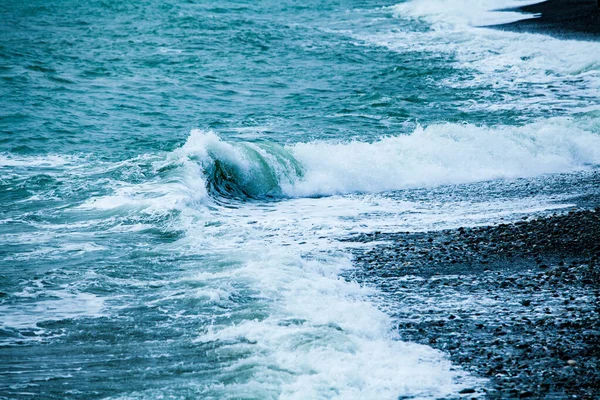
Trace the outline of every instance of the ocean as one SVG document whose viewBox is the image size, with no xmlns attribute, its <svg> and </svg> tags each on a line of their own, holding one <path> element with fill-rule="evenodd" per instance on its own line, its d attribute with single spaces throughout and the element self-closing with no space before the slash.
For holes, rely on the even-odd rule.
<svg viewBox="0 0 600 400">
<path fill-rule="evenodd" d="M 600 166 L 600 43 L 489 29 L 481 26 L 531 17 L 513 12 L 489 11 L 525 3 L 511 0 L 305 1 L 54 0 L 22 2 L 6 0 L 0 6 L 0 399 L 455 399 L 465 387 L 484 387 L 487 380 L 453 364 L 441 350 L 403 340 L 389 311 L 395 294 L 381 291 L 376 281 L 354 281 L 352 248 L 376 245 L 343 240 L 355 235 L 374 232 L 415 232 L 501 223 L 570 207 L 575 198 L 598 190 L 582 183 Z"/>
</svg>

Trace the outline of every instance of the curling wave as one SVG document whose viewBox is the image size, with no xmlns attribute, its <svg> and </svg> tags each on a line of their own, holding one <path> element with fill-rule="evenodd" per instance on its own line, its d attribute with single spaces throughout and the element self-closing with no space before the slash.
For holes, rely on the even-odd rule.
<svg viewBox="0 0 600 400">
<path fill-rule="evenodd" d="M 198 130 L 192 130 L 190 137 L 182 149 L 200 164 L 206 179 L 206 186 L 209 193 L 227 198 L 242 199 L 248 198 L 257 199 L 281 197 L 285 195 L 284 191 L 303 178 L 303 170 L 302 166 L 287 149 L 277 144 L 269 142 L 250 143 L 246 142 L 230 143 L 222 140 L 212 132 L 205 132 Z"/>
<path fill-rule="evenodd" d="M 600 138 L 597 120 L 576 121 L 570 118 L 556 118 L 523 126 L 484 127 L 466 124 L 443 124 L 417 128 L 412 134 L 384 138 L 372 143 L 356 141 L 337 143 L 318 141 L 282 146 L 270 142 L 250 143 L 246 142 L 232 143 L 224 141 L 213 133 L 194 130 L 181 150 L 202 166 L 206 186 L 210 194 L 238 199 L 249 198 L 303 197 L 366 192 L 377 192 L 499 179 L 508 179 L 577 170 L 600 164 Z"/>
</svg>

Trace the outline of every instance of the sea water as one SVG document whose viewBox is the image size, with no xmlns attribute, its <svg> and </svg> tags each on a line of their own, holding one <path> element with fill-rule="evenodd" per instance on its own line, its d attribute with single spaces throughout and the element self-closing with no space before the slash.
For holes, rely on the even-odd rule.
<svg viewBox="0 0 600 400">
<path fill-rule="evenodd" d="M 437 0 L 387 1 L 223 1 L 93 0 L 85 2 L 48 0 L 27 2 L 5 1 L 0 7 L 0 398 L 219 399 L 412 399 L 455 398 L 463 388 L 484 388 L 486 381 L 451 363 L 443 352 L 402 340 L 384 306 L 390 300 L 373 284 L 358 284 L 350 279 L 352 242 L 340 240 L 365 232 L 419 231 L 496 223 L 571 206 L 575 197 L 597 191 L 587 183 L 600 164 L 600 44 L 494 30 L 482 26 L 536 16 L 494 11 L 526 2 Z"/>
</svg>

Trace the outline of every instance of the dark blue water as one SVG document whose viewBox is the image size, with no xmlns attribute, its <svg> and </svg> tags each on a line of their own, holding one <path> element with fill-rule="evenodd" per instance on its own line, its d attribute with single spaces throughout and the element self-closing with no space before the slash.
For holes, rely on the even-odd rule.
<svg viewBox="0 0 600 400">
<path fill-rule="evenodd" d="M 486 383 L 450 364 L 441 352 L 403 341 L 394 332 L 381 293 L 339 277 L 352 264 L 344 237 L 358 232 L 436 229 L 461 225 L 486 224 L 570 205 L 574 197 L 595 191 L 585 178 L 600 164 L 600 45 L 474 27 L 485 23 L 524 16 L 486 12 L 498 5 L 490 0 L 467 6 L 458 1 L 339 2 L 66 1 L 3 2 L 0 6 L 0 398 L 64 398 L 343 399 L 450 398 L 465 386 Z"/>
</svg>

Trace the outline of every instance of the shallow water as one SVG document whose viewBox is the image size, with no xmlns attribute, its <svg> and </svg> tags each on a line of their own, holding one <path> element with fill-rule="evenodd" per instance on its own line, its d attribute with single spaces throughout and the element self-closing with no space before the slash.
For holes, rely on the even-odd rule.
<svg viewBox="0 0 600 400">
<path fill-rule="evenodd" d="M 440 351 L 404 341 L 395 332 L 381 292 L 345 279 L 352 262 L 346 237 L 359 232 L 424 230 L 495 223 L 571 206 L 577 197 L 598 191 L 589 179 L 600 163 L 600 44 L 478 28 L 486 23 L 527 16 L 489 12 L 498 2 L 480 1 L 465 9 L 458 0 L 391 2 L 234 2 L 106 1 L 9 3 L 0 7 L 0 203 L 0 397 L 9 398 L 185 398 L 381 399 L 454 397 L 463 387 L 483 387 L 487 382 L 450 363 Z"/>
</svg>

